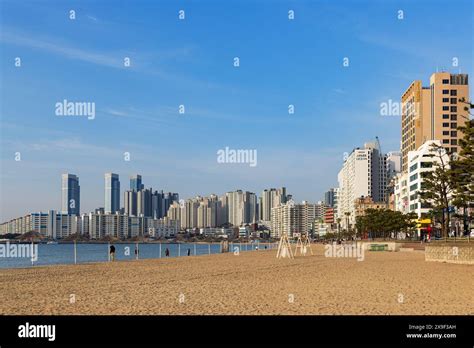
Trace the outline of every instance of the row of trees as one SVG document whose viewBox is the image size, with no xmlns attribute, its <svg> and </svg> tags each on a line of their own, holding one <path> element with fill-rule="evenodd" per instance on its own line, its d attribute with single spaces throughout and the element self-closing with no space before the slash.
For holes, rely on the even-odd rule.
<svg viewBox="0 0 474 348">
<path fill-rule="evenodd" d="M 433 145 L 433 153 L 438 159 L 433 166 L 433 171 L 426 173 L 423 178 L 422 188 L 418 193 L 422 201 L 431 206 L 431 217 L 437 220 L 441 223 L 441 229 L 443 237 L 447 237 L 449 229 L 451 216 L 451 207 L 461 208 L 464 228 L 464 233 L 468 233 L 470 221 L 472 217 L 468 215 L 469 208 L 474 208 L 474 120 L 470 119 L 471 114 L 469 110 L 474 108 L 474 104 L 467 102 L 463 99 L 459 101 L 468 105 L 463 108 L 469 116 L 457 115 L 467 120 L 463 126 L 457 128 L 464 136 L 459 140 L 460 152 L 456 153 L 447 154 L 444 148 L 438 145 Z"/>
<path fill-rule="evenodd" d="M 370 236 L 372 238 L 376 238 L 397 237 L 400 232 L 409 235 L 415 232 L 417 216 L 415 213 L 404 214 L 398 211 L 394 211 L 389 209 L 367 209 L 364 216 L 357 216 L 355 225 L 357 236 L 364 238 Z"/>
</svg>

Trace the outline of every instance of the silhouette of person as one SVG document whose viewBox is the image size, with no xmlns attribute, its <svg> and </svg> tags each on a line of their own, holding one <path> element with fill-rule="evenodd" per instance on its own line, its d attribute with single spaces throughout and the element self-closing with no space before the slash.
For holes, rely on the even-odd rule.
<svg viewBox="0 0 474 348">
<path fill-rule="evenodd" d="M 115 247 L 116 246 L 112 245 L 110 247 L 110 253 L 111 261 L 115 261 Z"/>
</svg>

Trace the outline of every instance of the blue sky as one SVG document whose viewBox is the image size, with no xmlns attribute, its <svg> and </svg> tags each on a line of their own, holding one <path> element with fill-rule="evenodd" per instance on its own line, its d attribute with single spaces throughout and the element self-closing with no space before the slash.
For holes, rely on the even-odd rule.
<svg viewBox="0 0 474 348">
<path fill-rule="evenodd" d="M 400 117 L 380 115 L 380 103 L 398 99 L 413 80 L 420 79 L 426 84 L 435 69 L 472 74 L 473 67 L 473 10 L 471 1 L 262 1 L 87 1 L 1 1 L 0 47 L 1 51 L 1 139 L 0 217 L 2 221 L 34 211 L 60 209 L 60 175 L 64 172 L 78 174 L 81 186 L 81 210 L 88 211 L 104 204 L 104 172 L 114 172 L 120 174 L 122 190 L 128 189 L 129 174 L 141 173 L 146 186 L 180 193 L 183 198 L 242 189 L 259 193 L 265 188 L 286 186 L 297 200 L 319 201 L 327 189 L 337 184 L 337 173 L 343 162 L 343 153 L 379 136 L 383 152 L 400 150 Z M 97 115 L 93 121 L 83 117 L 57 117 L 54 104 L 63 100 L 95 102 Z M 216 152 L 227 147 L 234 149 L 256 149 L 258 154 L 258 165 L 218 163 Z M 240 57 L 240 68 L 233 67 L 233 57 Z M 123 67 L 124 56 L 131 59 L 131 67 Z M 288 104 L 295 104 L 295 114 L 288 114 Z M 295 10 L 295 20 L 288 20 L 289 9 Z M 69 10 L 76 10 L 76 20 L 69 19 Z M 15 67 L 15 57 L 21 57 L 22 67 Z M 178 12 L 185 10 L 185 20 L 178 20 Z M 452 67 L 453 56 L 459 59 L 459 67 Z M 178 113 L 179 104 L 185 105 L 185 115 Z M 343 67 L 343 57 L 349 57 L 349 67 Z M 130 161 L 124 161 L 123 152 L 130 152 Z M 15 152 L 21 152 L 21 161 L 15 161 Z M 397 19 L 399 10 L 403 10 L 404 20 Z"/>
</svg>

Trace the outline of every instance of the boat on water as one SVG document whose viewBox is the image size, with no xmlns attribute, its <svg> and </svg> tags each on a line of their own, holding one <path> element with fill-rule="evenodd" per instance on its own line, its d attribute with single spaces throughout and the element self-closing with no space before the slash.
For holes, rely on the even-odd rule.
<svg viewBox="0 0 474 348">
<path fill-rule="evenodd" d="M 58 242 L 54 241 L 49 241 L 45 244 L 51 245 L 52 244 L 58 244 Z"/>
</svg>

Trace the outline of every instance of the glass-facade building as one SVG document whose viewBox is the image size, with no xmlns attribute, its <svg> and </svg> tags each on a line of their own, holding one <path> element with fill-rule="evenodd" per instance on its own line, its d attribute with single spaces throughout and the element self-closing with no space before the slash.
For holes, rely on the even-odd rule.
<svg viewBox="0 0 474 348">
<path fill-rule="evenodd" d="M 79 179 L 76 175 L 67 173 L 62 175 L 62 211 L 64 214 L 75 215 L 80 215 L 80 190 Z"/>
<path fill-rule="evenodd" d="M 142 183 L 142 179 L 141 175 L 137 175 L 139 174 L 130 177 L 130 190 L 139 192 L 138 191 L 144 188 L 144 186 Z"/>
<path fill-rule="evenodd" d="M 104 207 L 105 213 L 114 213 L 120 210 L 120 183 L 118 174 L 110 173 L 105 173 L 105 205 Z"/>
</svg>

